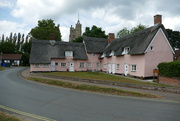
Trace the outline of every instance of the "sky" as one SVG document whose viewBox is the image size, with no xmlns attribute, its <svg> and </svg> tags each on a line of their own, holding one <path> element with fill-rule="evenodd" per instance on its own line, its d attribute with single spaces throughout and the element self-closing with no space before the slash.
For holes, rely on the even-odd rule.
<svg viewBox="0 0 180 121">
<path fill-rule="evenodd" d="M 11 32 L 16 33 L 20 32 L 22 34 L 24 33 L 25 35 L 29 33 L 31 29 L 37 26 L 38 20 L 48 19 L 52 19 L 56 25 L 60 24 L 60 29 L 63 41 L 69 41 L 69 29 L 71 25 L 74 27 L 78 20 L 78 12 L 79 14 L 79 20 L 82 25 L 82 32 L 84 32 L 86 26 L 91 28 L 94 24 L 95 25 L 102 28 L 106 33 L 113 33 L 117 34 L 117 32 L 125 27 L 129 29 L 133 28 L 139 24 L 145 25 L 150 27 L 154 25 L 154 15 L 158 14 L 162 15 L 162 22 L 165 27 L 176 31 L 180 31 L 180 0 L 0 0 L 0 38 L 4 34 L 5 36 L 9 36 Z"/>
</svg>

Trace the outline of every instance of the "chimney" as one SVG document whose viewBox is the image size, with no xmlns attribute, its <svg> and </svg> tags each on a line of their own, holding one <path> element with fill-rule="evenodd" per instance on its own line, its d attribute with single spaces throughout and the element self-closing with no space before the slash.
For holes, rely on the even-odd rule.
<svg viewBox="0 0 180 121">
<path fill-rule="evenodd" d="M 114 33 L 109 33 L 108 38 L 108 43 L 110 43 L 113 39 L 114 41 L 115 37 Z"/>
<path fill-rule="evenodd" d="M 154 16 L 154 25 L 158 24 L 158 23 L 162 24 L 162 15 L 158 15 L 158 14 Z"/>
</svg>

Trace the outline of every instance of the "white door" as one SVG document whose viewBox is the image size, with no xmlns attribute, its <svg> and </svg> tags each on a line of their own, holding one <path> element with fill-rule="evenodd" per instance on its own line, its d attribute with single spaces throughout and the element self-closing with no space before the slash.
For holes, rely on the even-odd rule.
<svg viewBox="0 0 180 121">
<path fill-rule="evenodd" d="M 98 61 L 96 64 L 96 70 L 99 71 L 99 65 L 100 65 Z"/>
<path fill-rule="evenodd" d="M 74 71 L 74 62 L 70 62 L 69 69 L 69 71 L 72 71 L 70 72 Z"/>
<path fill-rule="evenodd" d="M 111 64 L 109 63 L 108 65 L 109 73 L 111 73 Z"/>
<path fill-rule="evenodd" d="M 55 71 L 55 61 L 51 61 L 51 71 Z"/>
<path fill-rule="evenodd" d="M 112 72 L 114 75 L 115 71 L 115 64 L 113 62 L 112 66 L 111 70 L 112 68 Z"/>
<path fill-rule="evenodd" d="M 129 65 L 126 63 L 125 64 L 125 68 L 124 73 L 126 77 L 128 74 Z"/>
</svg>

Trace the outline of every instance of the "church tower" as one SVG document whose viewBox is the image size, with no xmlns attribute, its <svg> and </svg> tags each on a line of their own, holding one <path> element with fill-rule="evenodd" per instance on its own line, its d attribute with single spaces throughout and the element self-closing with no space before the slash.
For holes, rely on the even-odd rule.
<svg viewBox="0 0 180 121">
<path fill-rule="evenodd" d="M 70 28 L 69 42 L 71 42 L 77 38 L 81 36 L 82 32 L 82 28 L 81 30 L 82 26 L 83 25 L 81 25 L 79 20 L 78 20 L 76 25 L 74 29 L 74 27 L 72 27 L 72 24 Z"/>
</svg>

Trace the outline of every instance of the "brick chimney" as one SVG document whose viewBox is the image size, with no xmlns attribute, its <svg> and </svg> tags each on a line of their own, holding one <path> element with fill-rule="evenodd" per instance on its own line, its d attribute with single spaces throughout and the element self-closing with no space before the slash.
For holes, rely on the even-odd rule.
<svg viewBox="0 0 180 121">
<path fill-rule="evenodd" d="M 162 24 L 162 15 L 158 15 L 158 14 L 154 16 L 154 25 L 159 23 Z"/>
<path fill-rule="evenodd" d="M 115 37 L 114 33 L 109 33 L 108 38 L 108 43 L 110 43 L 113 39 L 114 41 Z"/>
</svg>

